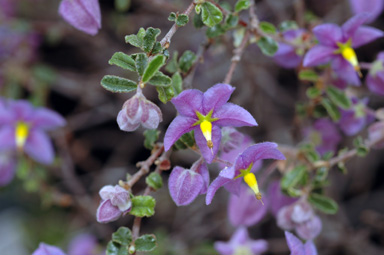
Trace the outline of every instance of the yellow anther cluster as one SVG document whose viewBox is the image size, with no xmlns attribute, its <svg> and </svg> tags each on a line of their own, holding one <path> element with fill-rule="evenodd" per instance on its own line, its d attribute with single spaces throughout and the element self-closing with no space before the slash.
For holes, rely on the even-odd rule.
<svg viewBox="0 0 384 255">
<path fill-rule="evenodd" d="M 200 124 L 200 128 L 204 136 L 207 141 L 207 145 L 209 148 L 213 148 L 212 137 L 212 123 L 206 120 L 205 120 Z"/>
</svg>

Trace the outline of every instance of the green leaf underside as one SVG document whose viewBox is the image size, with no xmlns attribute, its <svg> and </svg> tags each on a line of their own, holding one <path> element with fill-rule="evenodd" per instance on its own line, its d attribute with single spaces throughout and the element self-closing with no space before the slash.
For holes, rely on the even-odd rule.
<svg viewBox="0 0 384 255">
<path fill-rule="evenodd" d="M 137 89 L 137 85 L 134 81 L 120 77 L 112 75 L 107 75 L 103 77 L 101 81 L 101 85 L 107 90 L 116 93 L 125 93 L 130 92 Z"/>
<path fill-rule="evenodd" d="M 143 216 L 149 217 L 153 215 L 154 213 L 154 209 L 156 202 L 154 198 L 150 196 L 136 196 L 132 198 L 132 208 L 129 214 L 139 217 L 145 217 Z"/>
</svg>

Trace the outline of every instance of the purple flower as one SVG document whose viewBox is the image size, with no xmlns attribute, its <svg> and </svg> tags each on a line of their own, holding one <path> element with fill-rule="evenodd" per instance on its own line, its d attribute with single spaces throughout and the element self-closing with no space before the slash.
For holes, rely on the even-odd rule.
<svg viewBox="0 0 384 255">
<path fill-rule="evenodd" d="M 96 35 L 98 31 L 101 27 L 101 17 L 100 8 L 98 0 L 62 0 L 59 7 L 59 14 L 70 24 L 77 29 L 91 35 Z"/>
<path fill-rule="evenodd" d="M 0 186 L 4 186 L 11 182 L 14 177 L 16 168 L 16 162 L 14 157 L 11 152 L 3 151 L 1 152 L 0 153 Z"/>
<path fill-rule="evenodd" d="M 301 49 L 297 49 L 293 46 L 285 43 L 279 43 L 278 50 L 273 57 L 274 61 L 281 66 L 287 68 L 294 68 L 300 65 L 303 57 L 304 53 Z M 302 45 L 304 41 L 304 36 L 306 31 L 303 29 L 294 29 L 283 32 L 283 36 L 286 41 L 291 42 L 297 45 Z"/>
<path fill-rule="evenodd" d="M 118 185 L 113 186 L 108 185 L 102 188 L 99 192 L 99 194 L 102 200 L 98 208 L 96 213 L 97 221 L 101 223 L 105 223 L 117 220 L 122 214 L 128 213 L 131 209 L 132 202 L 131 201 L 129 192 L 123 188 Z"/>
<path fill-rule="evenodd" d="M 0 109 L 0 140 L 2 141 L 0 144 L 0 149 L 15 150 L 17 149 L 26 153 L 35 160 L 43 164 L 52 164 L 54 157 L 54 151 L 50 140 L 46 134 L 45 131 L 51 130 L 61 126 L 65 125 L 65 120 L 57 113 L 43 107 L 37 108 L 33 108 L 31 104 L 27 101 L 20 100 L 18 101 L 9 101 L 7 105 Z"/>
<path fill-rule="evenodd" d="M 373 147 L 375 149 L 379 149 L 384 148 L 384 138 L 383 140 L 384 134 L 384 121 L 379 121 L 381 122 L 376 122 L 369 127 L 368 129 L 368 133 L 370 142 L 376 143 L 375 144 Z"/>
<path fill-rule="evenodd" d="M 177 206 L 181 206 L 190 204 L 199 194 L 206 194 L 209 183 L 209 172 L 207 166 L 204 161 L 200 159 L 193 164 L 190 170 L 177 166 L 173 169 L 171 174 L 169 178 L 169 183 L 168 183 L 170 194 L 173 200 Z"/>
<path fill-rule="evenodd" d="M 241 181 L 240 177 L 243 177 L 245 181 L 251 189 L 255 192 L 256 196 L 260 201 L 261 195 L 258 188 L 257 181 L 254 174 L 252 172 L 252 168 L 254 164 L 258 161 L 264 159 L 270 159 L 285 160 L 284 156 L 277 148 L 277 144 L 268 142 L 264 142 L 249 147 L 241 154 L 237 157 L 233 166 L 224 168 L 219 174 L 219 175 L 211 184 L 208 189 L 206 199 L 206 205 L 210 204 L 217 190 L 222 186 L 226 185 L 226 188 L 230 190 L 230 192 L 239 194 L 240 189 L 241 185 Z"/>
<path fill-rule="evenodd" d="M 303 64 L 305 67 L 322 65 L 331 62 L 332 68 L 338 75 L 342 79 L 352 85 L 360 85 L 360 80 L 357 73 L 361 71 L 360 70 L 357 58 L 354 49 L 373 41 L 378 38 L 383 36 L 383 32 L 374 28 L 363 26 L 361 25 L 369 19 L 369 14 L 365 13 L 356 15 L 346 22 L 340 27 L 334 24 L 323 24 L 315 27 L 313 31 L 320 44 L 310 49 L 305 56 Z"/>
<path fill-rule="evenodd" d="M 196 142 L 203 156 L 208 163 L 212 162 L 220 147 L 221 135 L 220 127 L 229 126 L 235 127 L 246 126 L 256 126 L 257 124 L 255 120 L 250 113 L 241 107 L 227 102 L 235 88 L 227 84 L 217 84 L 210 88 L 204 93 L 196 89 L 185 90 L 176 97 L 172 99 L 172 102 L 180 114 L 172 122 L 169 126 L 165 134 L 164 143 L 165 150 L 168 151 L 175 142 L 184 134 L 193 130 Z"/>
<path fill-rule="evenodd" d="M 15 0 L 0 0 L 0 21 L 5 20 L 6 20 L 13 17 L 15 12 Z"/>
<path fill-rule="evenodd" d="M 70 243 L 68 247 L 68 255 L 94 255 L 99 254 L 95 251 L 97 251 L 97 242 L 96 238 L 92 235 L 86 234 L 80 234 L 73 238 Z"/>
<path fill-rule="evenodd" d="M 346 135 L 351 136 L 355 135 L 359 132 L 368 124 L 374 120 L 374 116 L 368 112 L 367 104 L 368 102 L 368 98 L 364 99 L 359 102 L 357 98 L 353 98 L 352 101 L 353 104 L 351 109 L 348 110 L 340 109 L 341 117 L 338 123 L 340 128 Z"/>
<path fill-rule="evenodd" d="M 367 23 L 369 23 L 373 21 L 379 16 L 382 11 L 384 7 L 384 1 L 382 0 L 349 0 L 351 7 L 353 13 L 356 14 L 365 13 L 363 12 L 371 14 L 370 15 L 369 20 L 368 18 Z"/>
<path fill-rule="evenodd" d="M 384 95 L 384 52 L 380 52 L 378 55 L 377 60 L 374 62 L 372 64 L 366 79 L 367 87 L 368 85 L 369 90 L 380 95 Z"/>
<path fill-rule="evenodd" d="M 221 241 L 215 242 L 214 247 L 221 255 L 232 255 L 241 254 L 258 255 L 264 252 L 268 249 L 268 243 L 264 240 L 253 240 L 249 238 L 248 233 L 246 228 L 240 226 L 236 231 L 231 238 L 230 242 L 223 242 Z"/>
<path fill-rule="evenodd" d="M 55 246 L 49 245 L 44 243 L 40 243 L 38 249 L 35 250 L 32 255 L 66 255 L 61 249 Z"/>
<path fill-rule="evenodd" d="M 119 126 L 121 130 L 128 131 L 133 131 L 137 129 L 141 124 L 144 128 L 151 129 L 157 129 L 158 125 L 162 120 L 162 115 L 161 111 L 158 106 L 153 103 L 145 98 L 141 92 L 137 92 L 135 96 L 126 101 L 123 106 L 117 117 L 117 121 Z"/>
<path fill-rule="evenodd" d="M 292 233 L 285 231 L 285 234 L 288 246 L 291 252 L 291 255 L 317 255 L 317 250 L 312 240 L 308 241 L 304 244 L 295 236 Z"/>
<path fill-rule="evenodd" d="M 305 130 L 304 134 L 308 140 L 314 144 L 315 148 L 320 155 L 324 155 L 327 152 L 336 152 L 338 145 L 341 140 L 341 135 L 334 123 L 330 120 L 326 118 L 322 118 L 315 121 L 313 125 L 310 130 Z"/>
<path fill-rule="evenodd" d="M 269 204 L 269 208 L 273 215 L 276 217 L 279 210 L 283 207 L 291 204 L 295 202 L 297 199 L 284 195 L 281 191 L 280 185 L 280 181 L 273 181 L 269 186 L 268 190 Z"/>
<path fill-rule="evenodd" d="M 263 219 L 266 214 L 268 209 L 268 205 L 267 200 L 265 205 L 262 204 L 255 199 L 255 194 L 248 188 L 244 185 L 241 185 L 240 192 L 239 196 L 232 194 L 230 196 L 228 206 L 228 214 L 229 220 L 232 225 L 236 227 L 241 226 L 251 226 Z"/>
<path fill-rule="evenodd" d="M 280 209 L 277 215 L 277 225 L 281 228 L 285 230 L 291 230 L 295 229 L 298 235 L 302 238 L 308 240 L 312 240 L 320 233 L 322 228 L 322 224 L 320 219 L 314 212 L 312 208 L 307 201 L 300 200 L 292 204 L 284 207 Z"/>
</svg>

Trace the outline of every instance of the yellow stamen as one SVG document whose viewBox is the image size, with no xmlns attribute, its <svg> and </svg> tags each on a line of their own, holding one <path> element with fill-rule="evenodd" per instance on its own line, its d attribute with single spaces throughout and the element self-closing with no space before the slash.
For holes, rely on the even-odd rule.
<svg viewBox="0 0 384 255">
<path fill-rule="evenodd" d="M 28 124 L 27 124 L 23 122 L 18 122 L 16 126 L 15 136 L 16 142 L 17 147 L 21 150 L 24 146 L 29 134 L 29 128 Z"/>
<path fill-rule="evenodd" d="M 360 77 L 362 76 L 358 62 L 358 60 L 355 51 L 350 47 L 344 47 L 343 49 L 342 47 L 341 53 L 344 58 L 345 59 L 353 66 L 356 72 L 358 72 L 358 73 Z"/>
<path fill-rule="evenodd" d="M 212 123 L 206 120 L 205 120 L 200 124 L 200 128 L 204 136 L 207 141 L 207 146 L 211 149 L 213 148 L 212 135 Z"/>
<path fill-rule="evenodd" d="M 254 192 L 258 201 L 259 199 L 264 206 L 262 199 L 262 196 L 259 190 L 258 185 L 256 178 L 254 174 L 250 172 L 251 173 L 247 173 L 244 177 L 244 180 L 247 184 Z"/>
</svg>

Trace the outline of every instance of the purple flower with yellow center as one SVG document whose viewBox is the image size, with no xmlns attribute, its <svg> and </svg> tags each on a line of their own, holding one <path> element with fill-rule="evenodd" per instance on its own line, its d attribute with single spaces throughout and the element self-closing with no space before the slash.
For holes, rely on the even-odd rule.
<svg viewBox="0 0 384 255">
<path fill-rule="evenodd" d="M 304 54 L 303 48 L 296 48 L 292 45 L 285 43 L 279 43 L 278 51 L 274 54 L 273 58 L 276 63 L 283 67 L 288 68 L 294 68 L 300 65 Z M 291 29 L 283 32 L 283 38 L 287 41 L 292 43 L 296 45 L 302 45 L 304 41 L 306 31 L 303 29 Z"/>
<path fill-rule="evenodd" d="M 371 91 L 380 95 L 384 96 L 384 52 L 380 52 L 378 55 L 377 60 L 374 62 L 372 64 L 366 79 L 366 83 L 370 91 Z"/>
<path fill-rule="evenodd" d="M 221 255 L 257 255 L 261 254 L 266 251 L 267 251 L 268 247 L 268 243 L 264 240 L 254 240 L 250 239 L 246 228 L 240 226 L 236 231 L 231 238 L 230 242 L 223 242 L 221 241 L 215 242 L 214 247 Z"/>
<path fill-rule="evenodd" d="M 317 152 L 321 155 L 323 155 L 328 152 L 336 152 L 337 147 L 341 140 L 341 136 L 339 131 L 336 126 L 332 121 L 327 118 L 322 118 L 317 120 L 316 120 L 311 128 L 304 131 L 304 135 L 306 136 L 306 139 L 310 141 L 314 145 Z"/>
<path fill-rule="evenodd" d="M 319 44 L 311 48 L 304 57 L 303 65 L 306 67 L 317 66 L 331 62 L 332 68 L 342 80 L 344 80 L 352 85 L 360 86 L 360 80 L 358 74 L 361 76 L 358 60 L 354 49 L 373 41 L 378 38 L 383 36 L 383 32 L 381 30 L 361 25 L 367 22 L 370 16 L 366 13 L 356 15 L 343 24 L 340 28 L 337 24 L 324 24 L 317 26 L 312 30 L 319 42 Z"/>
<path fill-rule="evenodd" d="M 365 126 L 374 121 L 374 116 L 369 110 L 367 106 L 368 98 L 365 98 L 359 101 L 357 98 L 352 98 L 352 105 L 351 109 L 345 110 L 340 108 L 341 117 L 338 123 L 340 128 L 346 135 L 351 136 L 355 135 L 362 130 Z"/>
<path fill-rule="evenodd" d="M 59 7 L 59 12 L 62 17 L 70 24 L 77 29 L 91 35 L 96 35 L 101 27 L 101 15 L 100 8 L 98 0 L 62 0 Z"/>
<path fill-rule="evenodd" d="M 355 14 L 364 13 L 370 13 L 370 18 L 366 21 L 369 23 L 375 20 L 380 14 L 383 10 L 384 6 L 384 1 L 382 0 L 349 0 L 351 6 L 352 12 Z"/>
<path fill-rule="evenodd" d="M 312 240 L 308 241 L 304 244 L 296 236 L 289 232 L 285 231 L 285 235 L 287 242 L 289 248 L 291 252 L 290 254 L 293 255 L 318 255 L 317 250 Z"/>
<path fill-rule="evenodd" d="M 20 100 L 18 101 L 8 101 L 4 107 L 0 107 L 0 150 L 4 149 L 9 150 L 17 150 L 25 153 L 35 160 L 43 164 L 52 164 L 54 157 L 54 152 L 52 144 L 45 132 L 65 125 L 65 120 L 58 113 L 42 107 L 38 108 L 34 108 L 28 101 Z"/>
<path fill-rule="evenodd" d="M 224 168 L 219 174 L 219 175 L 211 184 L 208 189 L 206 199 L 206 205 L 210 204 L 217 190 L 221 187 L 225 185 L 228 190 L 228 185 L 230 185 L 229 189 L 231 193 L 236 193 L 240 190 L 241 186 L 241 178 L 243 178 L 246 184 L 252 189 L 255 194 L 257 199 L 261 200 L 262 197 L 258 187 L 258 184 L 255 176 L 252 170 L 254 164 L 257 164 L 257 161 L 264 159 L 268 159 L 285 160 L 284 156 L 277 148 L 277 144 L 269 142 L 265 142 L 250 146 L 241 154 L 237 157 L 233 166 Z"/>
<path fill-rule="evenodd" d="M 195 89 L 185 90 L 176 97 L 171 100 L 179 114 L 170 124 L 165 134 L 164 143 L 165 150 L 168 151 L 175 142 L 184 134 L 193 130 L 196 142 L 200 150 L 202 155 L 207 162 L 211 163 L 218 151 L 220 146 L 221 136 L 221 132 L 220 127 L 229 126 L 235 127 L 246 126 L 256 126 L 257 124 L 255 120 L 250 113 L 240 106 L 227 102 L 235 88 L 227 84 L 217 84 L 210 88 L 204 93 Z"/>
</svg>

